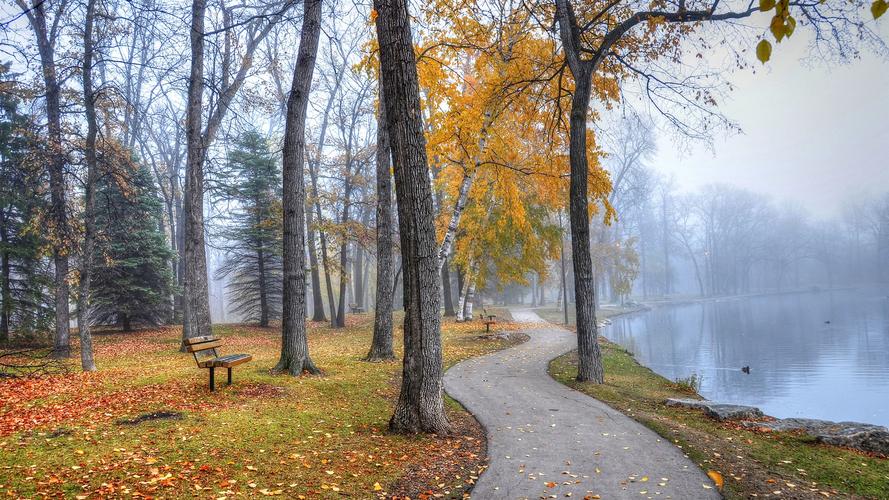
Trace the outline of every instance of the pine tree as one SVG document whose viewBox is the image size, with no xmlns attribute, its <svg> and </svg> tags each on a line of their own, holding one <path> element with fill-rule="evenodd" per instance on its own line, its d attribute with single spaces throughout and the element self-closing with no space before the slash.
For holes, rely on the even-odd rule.
<svg viewBox="0 0 889 500">
<path fill-rule="evenodd" d="M 227 293 L 233 311 L 245 321 L 256 322 L 261 326 L 268 326 L 270 321 L 281 318 L 283 273 L 282 251 L 281 177 L 279 166 L 266 141 L 258 132 L 252 131 L 241 134 L 228 157 L 228 163 L 223 177 L 228 180 L 221 196 L 235 207 L 223 220 L 219 235 L 226 250 L 224 262 L 217 272 L 217 278 L 228 278 Z"/>
<path fill-rule="evenodd" d="M 48 331 L 53 325 L 52 273 L 48 262 L 40 256 L 40 246 L 46 243 L 31 227 L 41 211 L 46 212 L 47 207 L 40 193 L 41 182 L 40 151 L 34 135 L 34 127 L 29 117 L 18 112 L 19 101 L 12 92 L 4 91 L 0 93 L 0 342 L 8 342 L 13 331 L 20 340 L 28 340 L 36 334 Z M 7 65 L 0 65 L 0 76 L 7 77 L 9 69 Z M 15 87 L 15 81 L 3 79 L 2 86 L 10 88 Z"/>
<path fill-rule="evenodd" d="M 97 240 L 94 262 L 95 269 L 92 287 L 93 312 L 95 324 L 118 324 L 127 332 L 136 324 L 154 325 L 164 322 L 169 316 L 174 284 L 170 262 L 172 255 L 161 230 L 162 204 L 156 194 L 151 175 L 146 168 L 131 160 L 122 161 L 121 154 L 105 150 L 100 161 L 116 163 L 110 168 L 106 162 L 106 174 L 97 182 L 96 215 Z"/>
</svg>

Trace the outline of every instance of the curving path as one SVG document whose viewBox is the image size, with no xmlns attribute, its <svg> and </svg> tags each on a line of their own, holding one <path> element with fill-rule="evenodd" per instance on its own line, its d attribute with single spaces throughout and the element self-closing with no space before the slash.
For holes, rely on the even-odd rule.
<svg viewBox="0 0 889 500">
<path fill-rule="evenodd" d="M 472 492 L 475 499 L 574 498 L 643 498 L 704 499 L 719 497 L 711 481 L 681 450 L 638 423 L 599 401 L 562 385 L 548 376 L 547 367 L 550 360 L 577 347 L 574 333 L 546 322 L 530 310 L 513 310 L 514 321 L 539 324 L 525 331 L 531 340 L 512 348 L 462 362 L 448 370 L 444 378 L 446 392 L 462 403 L 487 428 L 489 467 L 481 476 Z"/>
</svg>

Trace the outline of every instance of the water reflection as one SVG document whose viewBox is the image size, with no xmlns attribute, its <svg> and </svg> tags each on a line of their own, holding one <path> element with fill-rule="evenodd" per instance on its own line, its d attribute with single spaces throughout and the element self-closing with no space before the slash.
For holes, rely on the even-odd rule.
<svg viewBox="0 0 889 500">
<path fill-rule="evenodd" d="M 767 414 L 782 417 L 808 417 L 842 421 L 849 420 L 889 425 L 889 289 L 871 289 L 807 293 L 720 300 L 689 305 L 664 307 L 636 315 L 616 319 L 602 334 L 634 353 L 639 361 L 671 380 L 696 374 L 701 377 L 701 394 L 709 399 L 760 406 Z M 741 373 L 744 366 L 750 366 L 750 374 Z"/>
</svg>

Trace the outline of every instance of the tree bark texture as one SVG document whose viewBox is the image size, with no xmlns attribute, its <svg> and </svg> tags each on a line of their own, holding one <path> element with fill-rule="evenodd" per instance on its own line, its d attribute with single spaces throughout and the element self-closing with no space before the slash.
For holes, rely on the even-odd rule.
<svg viewBox="0 0 889 500">
<path fill-rule="evenodd" d="M 94 361 L 90 328 L 91 318 L 91 307 L 90 300 L 93 257 L 95 242 L 95 198 L 96 182 L 98 177 L 97 152 L 96 144 L 98 131 L 95 102 L 92 80 L 92 71 L 94 51 L 93 35 L 95 26 L 96 0 L 88 0 L 86 8 L 84 35 L 84 49 L 82 63 L 82 76 L 83 96 L 87 130 L 85 141 L 85 158 L 87 166 L 87 174 L 84 191 L 84 234 L 81 251 L 81 261 L 77 311 L 77 317 L 80 342 L 82 371 L 97 371 Z"/>
<path fill-rule="evenodd" d="M 186 113 L 186 132 L 187 150 L 186 173 L 185 177 L 183 254 L 184 268 L 184 318 L 183 333 L 186 338 L 212 335 L 211 331 L 204 231 L 203 206 L 204 177 L 203 162 L 206 149 L 202 134 L 202 107 L 204 84 L 203 74 L 204 66 L 204 21 L 206 9 L 205 0 L 193 0 L 190 38 L 191 60 Z"/>
<path fill-rule="evenodd" d="M 313 374 L 320 373 L 309 356 L 306 331 L 306 304 L 305 235 L 305 193 L 304 174 L 305 152 L 305 127 L 308 102 L 320 34 L 322 0 L 305 0 L 301 38 L 287 108 L 283 153 L 283 208 L 284 212 L 283 263 L 284 269 L 281 358 L 273 371 L 298 376 L 305 371 Z"/>
<path fill-rule="evenodd" d="M 392 318 L 394 293 L 393 269 L 392 208 L 391 153 L 386 122 L 385 107 L 381 91 L 377 132 L 376 167 L 376 181 L 377 203 L 376 210 L 377 272 L 375 312 L 373 337 L 370 351 L 366 359 L 370 361 L 394 360 L 393 341 L 393 322 Z"/>
<path fill-rule="evenodd" d="M 420 106 L 418 78 L 407 4 L 405 0 L 373 0 L 377 15 L 376 26 L 380 49 L 380 72 L 393 160 L 395 167 L 395 182 L 404 278 L 404 303 L 405 307 L 403 379 L 398 401 L 389 425 L 391 431 L 412 433 L 421 432 L 446 433 L 451 429 L 443 407 L 442 354 L 440 331 L 440 261 L 434 223 L 434 211 Z"/>
</svg>

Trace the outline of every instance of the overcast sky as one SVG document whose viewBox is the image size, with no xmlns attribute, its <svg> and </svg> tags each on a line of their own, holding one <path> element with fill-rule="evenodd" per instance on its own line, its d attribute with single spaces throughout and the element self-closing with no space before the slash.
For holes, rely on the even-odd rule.
<svg viewBox="0 0 889 500">
<path fill-rule="evenodd" d="M 721 110 L 744 130 L 741 135 L 715 137 L 712 152 L 703 144 L 693 145 L 682 152 L 673 145 L 675 137 L 665 133 L 658 133 L 658 151 L 652 163 L 654 168 L 668 175 L 674 175 L 680 190 L 691 190 L 707 183 L 726 182 L 770 195 L 778 199 L 789 199 L 800 203 L 816 215 L 829 216 L 835 213 L 845 199 L 889 191 L 889 63 L 866 52 L 854 63 L 829 68 L 809 66 L 800 60 L 805 54 L 806 40 L 802 35 L 775 46 L 770 63 L 756 71 L 742 70 L 728 76 L 735 88 L 727 101 L 720 104 Z M 889 34 L 889 23 L 883 22 L 881 33 Z"/>
</svg>

